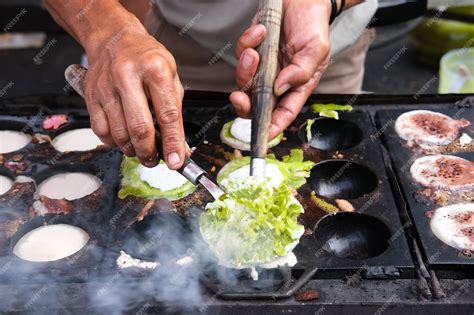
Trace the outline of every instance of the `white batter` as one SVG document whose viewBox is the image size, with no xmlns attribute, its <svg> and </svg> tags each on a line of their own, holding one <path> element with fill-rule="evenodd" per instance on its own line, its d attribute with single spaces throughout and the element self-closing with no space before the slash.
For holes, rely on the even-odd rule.
<svg viewBox="0 0 474 315">
<path fill-rule="evenodd" d="M 55 149 L 60 152 L 81 151 L 87 151 L 92 150 L 103 144 L 100 140 L 94 133 L 91 128 L 82 128 L 80 129 L 76 129 L 64 132 L 57 136 L 53 139 L 52 144 Z"/>
<path fill-rule="evenodd" d="M 266 165 L 265 172 L 265 176 L 270 179 L 270 184 L 275 187 L 279 186 L 283 180 L 283 175 L 282 175 L 280 170 L 279 169 L 276 165 L 271 163 L 267 163 Z M 228 178 L 245 178 L 250 176 L 250 165 L 246 165 L 232 172 L 228 175 Z"/>
<path fill-rule="evenodd" d="M 63 224 L 55 224 L 53 225 L 48 225 L 37 228 L 24 235 L 16 244 L 13 251 L 15 255 L 24 260 L 35 262 L 45 262 L 58 260 L 69 256 L 77 252 L 86 245 L 89 239 L 89 234 L 82 229 L 71 225 Z"/>
<path fill-rule="evenodd" d="M 44 180 L 38 187 L 38 193 L 43 196 L 53 199 L 62 199 L 73 200 L 81 198 L 90 194 L 97 190 L 101 186 L 102 182 L 99 178 L 89 173 L 75 172 L 69 173 L 61 173 L 50 177 Z"/>
<path fill-rule="evenodd" d="M 24 147 L 31 142 L 32 137 L 28 134 L 23 133 L 23 132 L 7 130 L 0 130 L 0 154 L 4 154 L 16 151 Z"/>
<path fill-rule="evenodd" d="M 0 175 L 0 195 L 1 195 L 5 193 L 10 190 L 10 189 L 13 185 L 13 181 L 8 177 Z"/>
<path fill-rule="evenodd" d="M 159 189 L 163 191 L 168 191 L 182 186 L 189 181 L 183 176 L 176 171 L 170 169 L 164 164 L 160 164 L 152 168 L 147 168 L 143 166 L 139 166 L 139 173 L 140 179 L 144 181 L 153 187 Z"/>
<path fill-rule="evenodd" d="M 251 141 L 251 119 L 237 118 L 236 118 L 232 124 L 231 127 L 230 131 L 232 136 L 237 139 L 241 141 L 246 143 L 250 143 Z"/>
</svg>

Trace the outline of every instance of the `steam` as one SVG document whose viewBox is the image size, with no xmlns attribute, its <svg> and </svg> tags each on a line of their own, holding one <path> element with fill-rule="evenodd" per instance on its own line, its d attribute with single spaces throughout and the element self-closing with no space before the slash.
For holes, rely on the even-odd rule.
<svg viewBox="0 0 474 315">
<path fill-rule="evenodd" d="M 164 306 L 169 311 L 195 311 L 201 309 L 205 303 L 204 292 L 199 279 L 205 264 L 209 263 L 208 257 L 198 254 L 203 245 L 198 230 L 194 227 L 188 229 L 184 227 L 180 218 L 176 215 L 159 214 L 151 226 L 142 233 L 136 234 L 130 230 L 125 236 L 133 238 L 126 246 L 126 253 L 135 258 L 149 258 L 141 260 L 138 265 L 146 263 L 142 260 L 155 263 L 154 268 L 138 268 L 134 267 L 119 269 L 106 280 L 99 288 L 91 287 L 90 298 L 92 304 L 113 313 L 134 309 L 144 310 L 152 305 L 159 304 Z M 134 277 L 134 272 L 138 272 L 145 276 Z M 146 216 L 144 220 L 150 219 Z"/>
</svg>

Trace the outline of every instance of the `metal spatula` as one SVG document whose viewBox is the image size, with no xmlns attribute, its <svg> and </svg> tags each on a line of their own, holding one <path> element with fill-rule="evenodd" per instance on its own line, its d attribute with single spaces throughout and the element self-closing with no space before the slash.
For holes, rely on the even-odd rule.
<svg viewBox="0 0 474 315">
<path fill-rule="evenodd" d="M 257 73 L 253 80 L 252 91 L 252 119 L 251 142 L 251 160 L 250 175 L 254 176 L 265 177 L 266 158 L 268 145 L 268 138 L 271 121 L 272 112 L 276 102 L 274 91 L 274 84 L 276 77 L 278 66 L 278 59 L 281 19 L 282 15 L 282 0 L 260 0 L 257 14 L 258 22 L 264 25 L 267 31 L 265 39 L 261 45 L 257 49 L 260 56 L 260 61 Z"/>
</svg>

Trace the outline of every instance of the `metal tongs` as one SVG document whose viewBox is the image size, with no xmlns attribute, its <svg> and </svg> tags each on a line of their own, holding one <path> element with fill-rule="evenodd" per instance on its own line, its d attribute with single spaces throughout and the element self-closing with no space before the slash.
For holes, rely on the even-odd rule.
<svg viewBox="0 0 474 315">
<path fill-rule="evenodd" d="M 268 145 L 268 139 L 272 113 L 276 102 L 276 98 L 274 92 L 274 84 L 276 77 L 278 66 L 278 59 L 279 45 L 282 11 L 282 0 L 260 0 L 257 15 L 258 23 L 263 24 L 267 30 L 265 39 L 257 49 L 260 56 L 260 61 L 252 86 L 252 102 L 251 159 L 250 176 L 265 177 L 266 160 Z"/>
<path fill-rule="evenodd" d="M 190 157 L 186 157 L 184 164 L 178 171 L 181 174 L 192 183 L 195 185 L 201 184 L 216 200 L 224 193 L 219 186 L 206 177 L 206 172 L 195 162 Z M 84 97 L 84 91 L 83 87 L 87 70 L 79 65 L 71 65 L 66 69 L 65 76 L 67 81 L 76 91 L 80 96 Z M 157 149 L 162 157 L 161 142 L 157 136 Z"/>
</svg>

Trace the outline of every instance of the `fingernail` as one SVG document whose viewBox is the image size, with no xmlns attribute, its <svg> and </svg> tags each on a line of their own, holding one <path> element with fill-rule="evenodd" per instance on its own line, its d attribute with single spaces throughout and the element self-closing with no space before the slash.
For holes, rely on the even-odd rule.
<svg viewBox="0 0 474 315">
<path fill-rule="evenodd" d="M 260 24 L 256 26 L 255 27 L 250 34 L 251 37 L 255 39 L 258 38 L 260 38 L 263 34 L 265 30 L 264 26 L 261 24 Z"/>
<path fill-rule="evenodd" d="M 291 85 L 287 83 L 288 84 L 285 84 L 279 88 L 277 89 L 276 94 L 277 96 L 281 96 L 282 95 L 286 92 L 291 88 Z"/>
<path fill-rule="evenodd" d="M 156 166 L 158 164 L 154 161 L 147 161 L 143 163 L 144 165 L 145 166 L 149 168 L 152 168 Z"/>
<path fill-rule="evenodd" d="M 173 153 L 168 154 L 167 160 L 168 164 L 172 166 L 178 164 L 180 162 L 180 158 L 178 154 L 175 152 L 171 152 Z"/>
<path fill-rule="evenodd" d="M 254 57 L 252 55 L 245 53 L 242 58 L 242 67 L 247 70 L 250 69 L 254 62 Z"/>
</svg>

